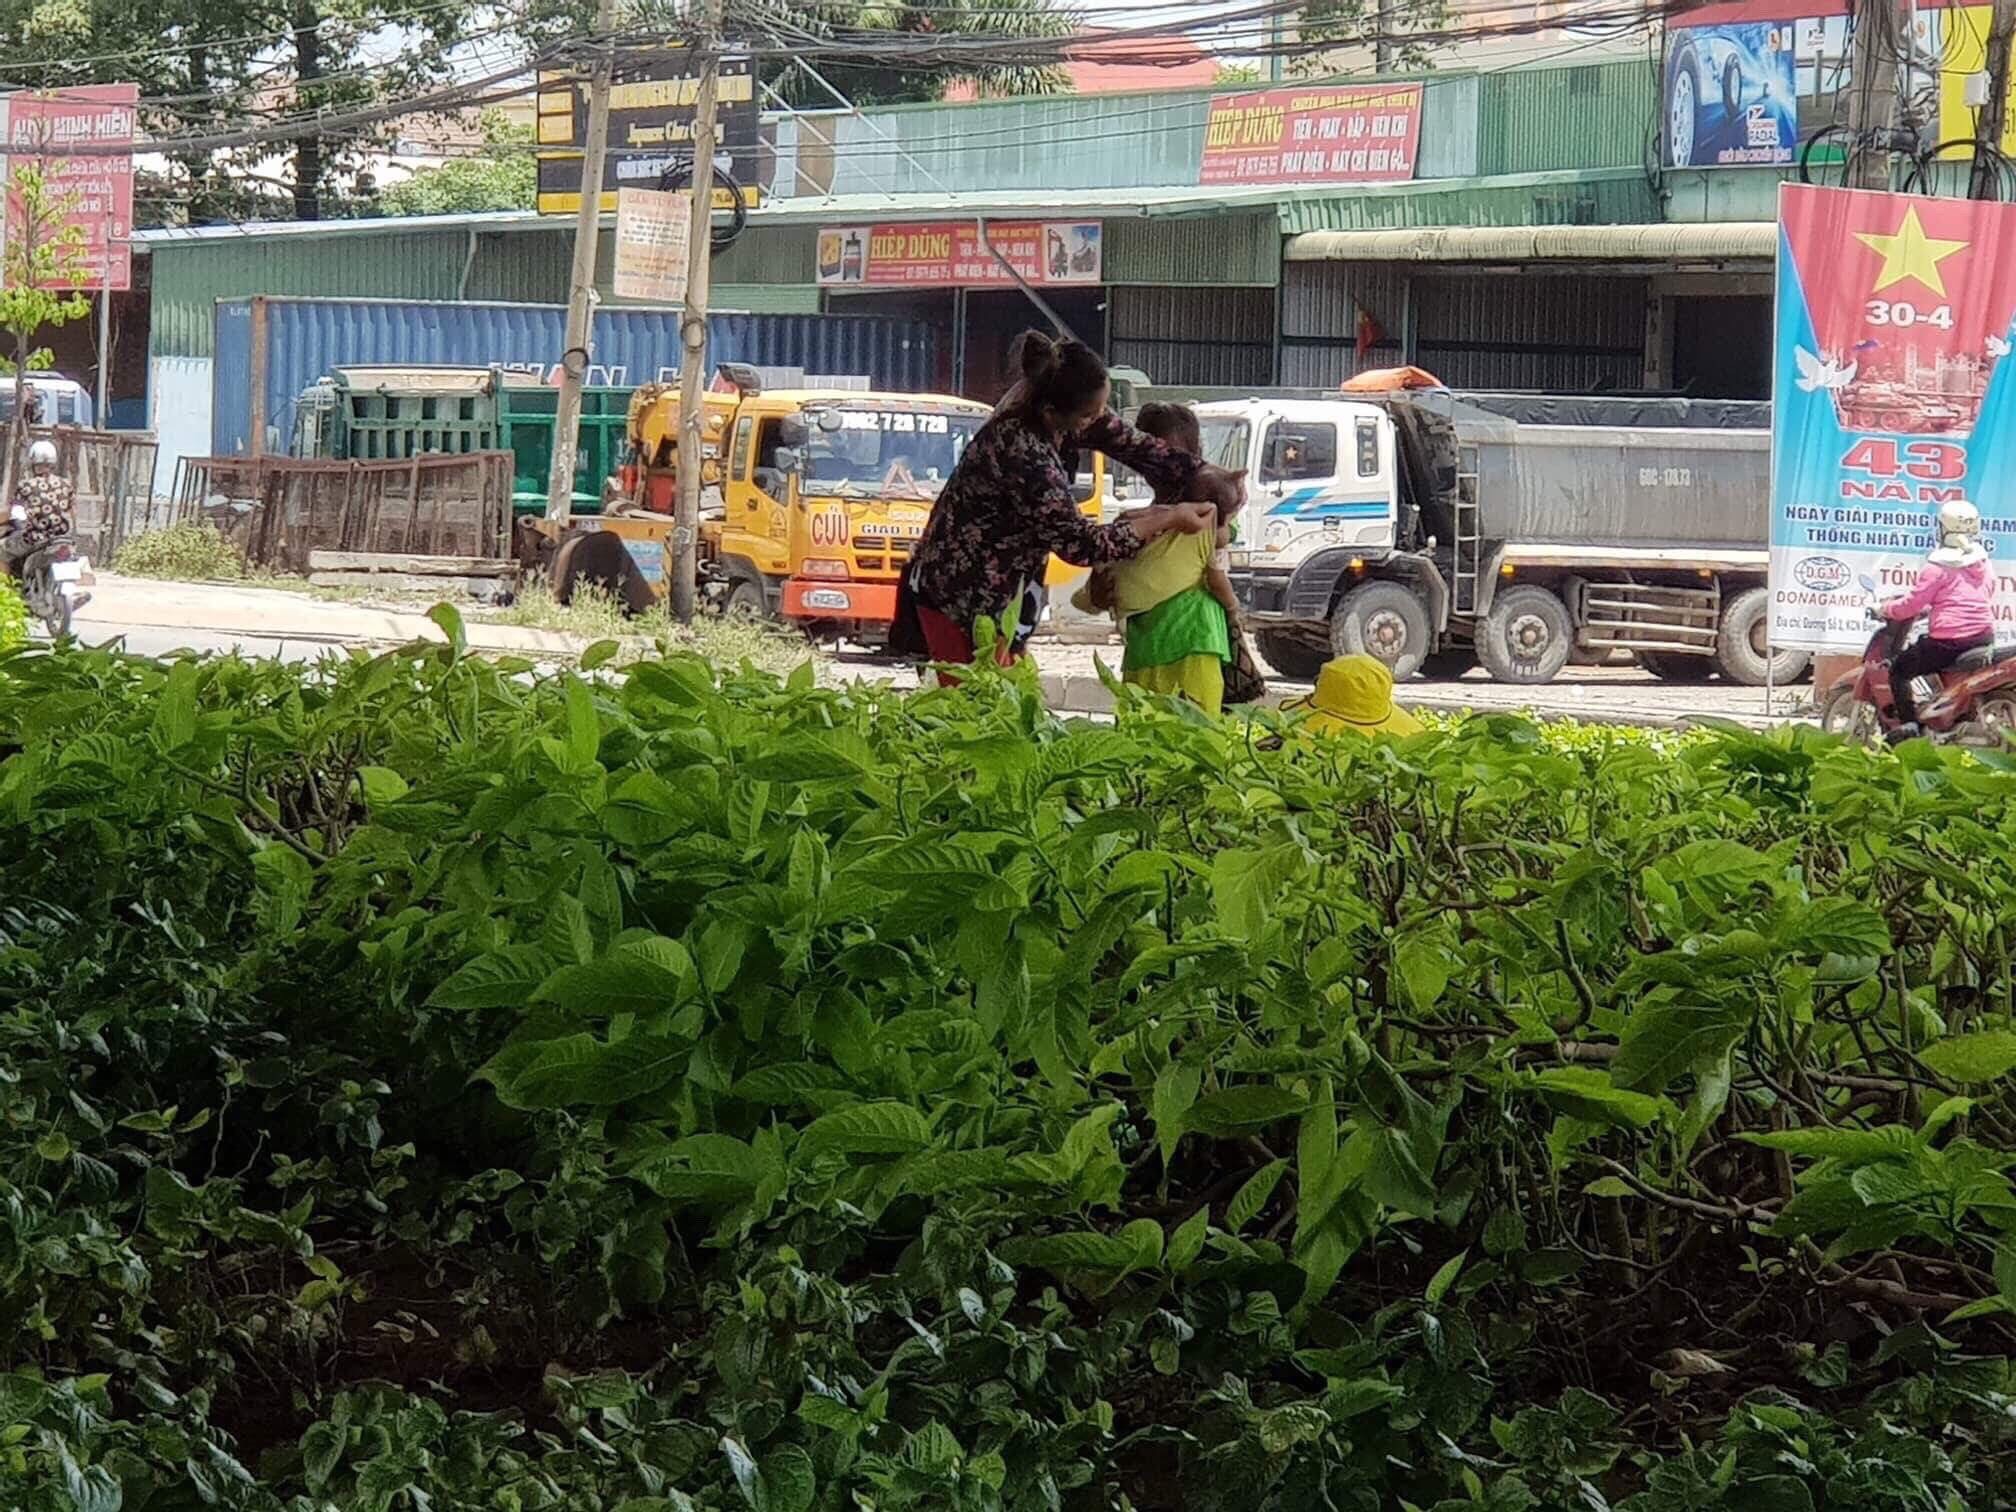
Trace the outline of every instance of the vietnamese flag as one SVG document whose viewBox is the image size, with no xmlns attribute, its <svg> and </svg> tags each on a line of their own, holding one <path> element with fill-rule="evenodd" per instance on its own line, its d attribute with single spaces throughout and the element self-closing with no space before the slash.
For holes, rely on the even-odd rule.
<svg viewBox="0 0 2016 1512">
<path fill-rule="evenodd" d="M 1962 432 L 1970 428 L 2016 314 L 2016 258 L 2006 239 L 2008 208 L 1998 203 L 1788 186 L 1781 203 L 1782 230 L 1819 348 L 1812 356 L 1849 429 Z"/>
</svg>

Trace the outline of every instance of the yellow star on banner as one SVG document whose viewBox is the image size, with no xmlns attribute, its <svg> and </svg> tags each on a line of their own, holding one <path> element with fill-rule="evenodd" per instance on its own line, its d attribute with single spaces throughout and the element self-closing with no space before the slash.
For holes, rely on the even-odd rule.
<svg viewBox="0 0 2016 1512">
<path fill-rule="evenodd" d="M 1895 234 L 1855 233 L 1856 239 L 1883 257 L 1884 262 L 1871 292 L 1878 292 L 1911 278 L 1943 298 L 1946 294 L 1939 266 L 1940 262 L 1965 248 L 1968 242 L 1933 238 L 1925 234 L 1915 207 L 1909 207 Z"/>
</svg>

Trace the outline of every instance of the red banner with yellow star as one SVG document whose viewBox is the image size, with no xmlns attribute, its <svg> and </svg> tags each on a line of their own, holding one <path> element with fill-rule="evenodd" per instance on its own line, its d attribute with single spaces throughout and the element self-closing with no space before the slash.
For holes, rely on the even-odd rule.
<svg viewBox="0 0 2016 1512">
<path fill-rule="evenodd" d="M 1863 606 L 1907 588 L 1934 542 L 1932 525 L 1940 503 L 1965 498 L 1981 508 L 1991 549 L 2002 562 L 2016 564 L 2016 371 L 2004 360 L 2016 335 L 2016 206 L 1788 184 L 1781 193 L 1773 424 L 1772 639 L 1780 647 L 1854 652 L 1867 638 Z M 2001 612 L 2016 617 L 2016 577 L 2003 588 Z"/>
</svg>

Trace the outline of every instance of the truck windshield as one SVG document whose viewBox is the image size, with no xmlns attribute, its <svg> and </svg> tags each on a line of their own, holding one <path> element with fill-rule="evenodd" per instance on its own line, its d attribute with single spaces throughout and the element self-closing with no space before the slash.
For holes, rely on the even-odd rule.
<svg viewBox="0 0 2016 1512">
<path fill-rule="evenodd" d="M 807 447 L 801 491 L 806 493 L 871 498 L 935 500 L 967 445 L 987 418 L 982 416 L 890 410 L 838 410 L 840 428 L 829 431 L 814 421 Z"/>
<path fill-rule="evenodd" d="M 1246 420 L 1206 417 L 1200 423 L 1203 454 L 1207 461 L 1226 469 L 1235 470 L 1247 467 L 1250 448 L 1250 430 Z"/>
</svg>

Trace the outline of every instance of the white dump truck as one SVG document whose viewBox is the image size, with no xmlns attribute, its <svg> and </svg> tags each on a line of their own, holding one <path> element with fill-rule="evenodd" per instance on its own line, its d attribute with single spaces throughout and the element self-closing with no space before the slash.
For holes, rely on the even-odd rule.
<svg viewBox="0 0 2016 1512">
<path fill-rule="evenodd" d="M 1210 460 L 1249 470 L 1248 501 L 1233 552 L 1233 580 L 1263 656 L 1286 676 L 1309 676 L 1329 655 L 1363 651 L 1386 661 L 1402 678 L 1422 669 L 1451 673 L 1478 660 L 1499 681 L 1544 684 L 1569 663 L 1627 650 L 1656 675 L 1681 682 L 1718 674 L 1739 683 L 1792 682 L 1807 669 L 1805 654 L 1781 651 L 1767 661 L 1768 405 L 1658 398 L 1583 398 L 1422 390 L 1379 395 L 1281 391 L 1243 395 L 1148 387 L 1136 399 L 1179 398 L 1196 404 Z"/>
</svg>

